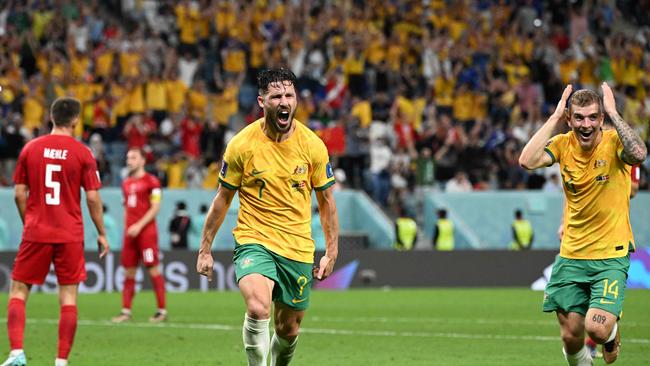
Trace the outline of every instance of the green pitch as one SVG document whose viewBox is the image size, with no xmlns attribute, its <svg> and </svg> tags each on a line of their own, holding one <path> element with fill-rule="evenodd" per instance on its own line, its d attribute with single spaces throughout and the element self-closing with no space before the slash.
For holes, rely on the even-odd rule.
<svg viewBox="0 0 650 366">
<path fill-rule="evenodd" d="M 540 313 L 542 293 L 521 289 L 427 289 L 423 290 L 366 290 L 342 292 L 314 291 L 293 365 L 564 365 L 555 315 Z M 118 313 L 121 303 L 119 294 L 81 295 L 79 303 L 79 326 L 70 359 L 70 365 L 245 365 L 241 342 L 241 326 L 244 313 L 243 303 L 238 292 L 227 292 L 168 294 L 169 323 L 151 326 L 147 321 L 154 311 L 153 293 L 146 292 L 137 294 L 134 304 L 134 322 L 114 326 L 108 320 Z M 56 353 L 58 306 L 56 296 L 33 293 L 28 304 L 25 348 L 30 365 L 51 365 Z M 650 291 L 630 291 L 626 293 L 625 314 L 622 324 L 622 352 L 617 365 L 647 365 L 650 352 Z M 4 324 L 1 333 L 3 357 L 9 349 Z M 2 323 L 6 322 L 6 294 L 0 298 Z M 604 365 L 601 358 L 595 365 Z"/>
</svg>

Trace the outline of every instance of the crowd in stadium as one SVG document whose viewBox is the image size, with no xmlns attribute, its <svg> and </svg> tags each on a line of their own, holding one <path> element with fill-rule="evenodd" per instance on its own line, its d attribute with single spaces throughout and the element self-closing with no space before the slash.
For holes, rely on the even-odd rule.
<svg viewBox="0 0 650 366">
<path fill-rule="evenodd" d="M 72 95 L 83 103 L 83 120 L 75 134 L 93 149 L 105 186 L 120 183 L 126 147 L 141 147 L 147 152 L 148 166 L 168 188 L 216 187 L 222 152 L 230 136 L 262 114 L 257 102 L 256 73 L 266 67 L 287 67 L 297 75 L 300 100 L 295 118 L 318 132 L 327 145 L 342 186 L 366 189 L 383 207 L 408 196 L 418 187 L 430 186 L 449 191 L 538 188 L 560 189 L 556 176 L 531 175 L 518 165 L 519 151 L 555 107 L 566 84 L 596 90 L 602 80 L 614 85 L 621 114 L 647 141 L 650 118 L 650 33 L 647 2 L 580 0 L 517 1 L 369 0 L 328 1 L 260 0 L 236 1 L 142 1 L 6 0 L 0 12 L 0 185 L 9 185 L 20 146 L 49 130 L 48 107 L 57 96 Z"/>
</svg>

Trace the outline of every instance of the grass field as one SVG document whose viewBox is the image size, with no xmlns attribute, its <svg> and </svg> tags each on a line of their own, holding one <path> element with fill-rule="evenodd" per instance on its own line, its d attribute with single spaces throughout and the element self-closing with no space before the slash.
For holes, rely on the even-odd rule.
<svg viewBox="0 0 650 366">
<path fill-rule="evenodd" d="M 564 365 L 555 316 L 540 312 L 542 293 L 523 289 L 427 289 L 423 290 L 359 290 L 343 292 L 314 291 L 293 365 Z M 108 320 L 119 311 L 120 294 L 80 295 L 79 326 L 70 359 L 72 365 L 245 365 L 241 342 L 241 327 L 244 311 L 243 302 L 237 292 L 185 293 L 168 295 L 169 322 L 159 325 L 150 325 L 147 320 L 154 310 L 153 293 L 144 292 L 135 297 L 134 322 L 114 326 Z M 30 365 L 52 365 L 56 352 L 58 307 L 56 295 L 32 294 L 27 307 L 28 321 L 25 334 L 25 348 Z M 622 353 L 617 363 L 623 365 L 650 365 L 650 291 L 628 291 L 626 295 L 625 314 L 621 327 L 623 340 Z M 1 329 L 1 351 L 8 351 L 6 331 Z M 0 309 L 6 309 L 7 296 L 0 297 Z M 595 365 L 604 365 L 600 359 Z"/>
</svg>

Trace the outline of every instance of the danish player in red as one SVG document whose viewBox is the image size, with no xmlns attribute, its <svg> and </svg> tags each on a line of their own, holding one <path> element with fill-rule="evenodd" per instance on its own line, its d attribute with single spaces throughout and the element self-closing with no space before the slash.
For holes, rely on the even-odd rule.
<svg viewBox="0 0 650 366">
<path fill-rule="evenodd" d="M 101 258 L 110 251 L 104 228 L 102 202 L 98 190 L 101 186 L 95 160 L 90 150 L 73 137 L 74 126 L 79 122 L 80 103 L 74 98 L 58 98 L 53 104 L 50 111 L 53 128 L 51 134 L 34 139 L 22 148 L 14 175 L 16 205 L 24 225 L 22 239 L 13 268 L 7 322 L 11 353 L 3 365 L 26 365 L 23 349 L 23 337 L 25 325 L 25 305 L 32 285 L 43 283 L 52 262 L 55 269 L 59 287 L 60 314 L 58 340 L 58 354 L 54 365 L 67 365 L 67 359 L 72 346 L 77 324 L 77 308 L 76 304 L 78 284 L 86 279 L 83 237 L 83 223 L 80 202 L 80 191 L 82 186 L 86 192 L 86 202 L 93 222 L 98 232 L 98 242 Z"/>
<path fill-rule="evenodd" d="M 135 278 L 138 264 L 141 260 L 148 271 L 156 297 L 158 308 L 155 314 L 150 318 L 150 322 L 160 322 L 166 320 L 167 314 L 165 307 L 165 283 L 159 269 L 159 254 L 157 228 L 155 218 L 160 209 L 161 187 L 159 180 L 154 176 L 146 172 L 144 168 L 146 160 L 143 150 L 136 148 L 131 148 L 127 153 L 126 163 L 129 175 L 122 184 L 123 202 L 125 206 L 125 229 L 124 242 L 121 259 L 121 263 L 125 271 L 125 277 L 122 295 L 122 309 L 120 314 L 113 318 L 113 322 L 120 323 L 131 319 L 131 311 L 132 301 L 135 294 Z"/>
</svg>

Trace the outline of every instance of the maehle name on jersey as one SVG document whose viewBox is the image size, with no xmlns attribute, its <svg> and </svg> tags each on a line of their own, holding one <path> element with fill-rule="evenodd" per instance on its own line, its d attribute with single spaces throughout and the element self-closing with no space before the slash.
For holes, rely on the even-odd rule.
<svg viewBox="0 0 650 366">
<path fill-rule="evenodd" d="M 43 157 L 51 159 L 55 159 L 66 160 L 67 156 L 68 150 L 44 148 Z"/>
</svg>

